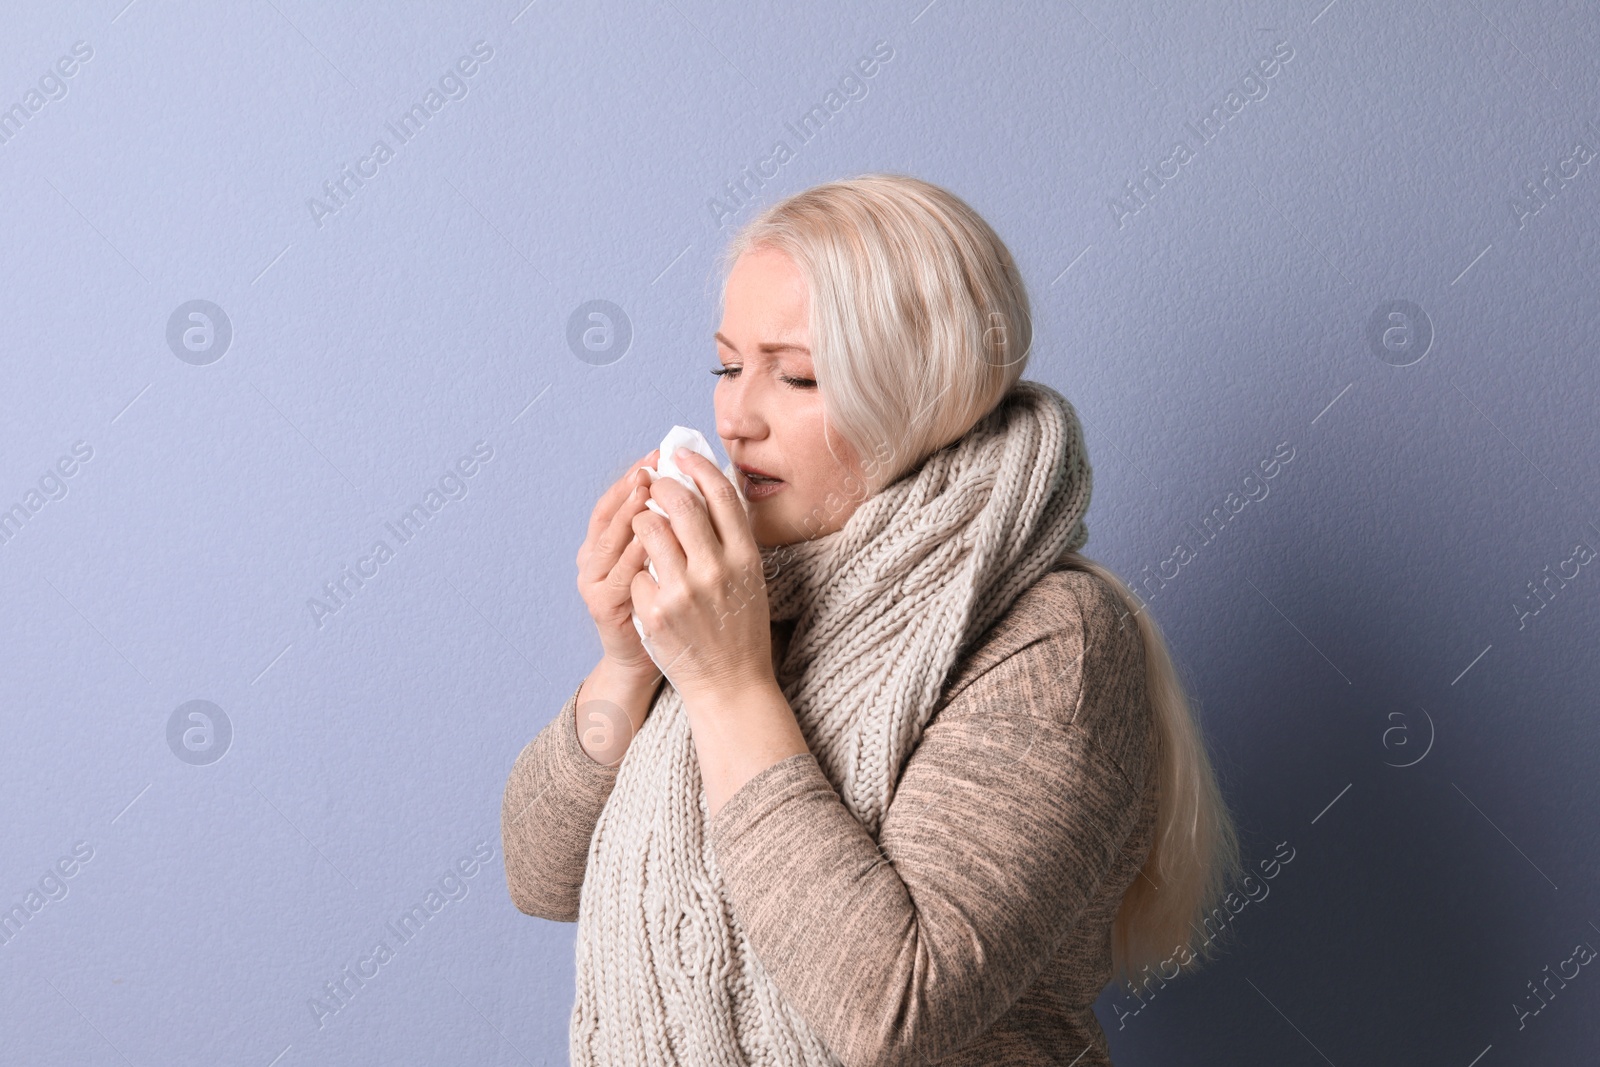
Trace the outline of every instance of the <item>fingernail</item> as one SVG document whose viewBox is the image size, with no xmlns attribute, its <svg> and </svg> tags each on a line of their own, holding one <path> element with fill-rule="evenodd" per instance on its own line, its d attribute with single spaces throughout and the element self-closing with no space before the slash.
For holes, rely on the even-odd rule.
<svg viewBox="0 0 1600 1067">
<path fill-rule="evenodd" d="M 674 456 L 675 460 L 682 462 L 690 455 L 692 450 L 682 446 L 676 449 Z"/>
</svg>

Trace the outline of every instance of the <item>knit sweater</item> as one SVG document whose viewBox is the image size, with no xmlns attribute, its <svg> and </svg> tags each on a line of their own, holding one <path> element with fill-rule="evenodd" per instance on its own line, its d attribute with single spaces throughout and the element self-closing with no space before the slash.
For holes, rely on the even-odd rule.
<svg viewBox="0 0 1600 1067">
<path fill-rule="evenodd" d="M 1124 891 L 1138 875 L 1152 843 L 1155 819 L 1157 735 L 1145 694 L 1143 645 L 1111 588 L 1090 573 L 1057 566 L 1028 589 L 959 659 L 901 776 L 876 842 L 848 811 L 813 755 L 797 754 L 763 769 L 731 796 L 706 828 L 722 875 L 753 949 L 783 994 L 845 1065 L 937 1062 L 944 1066 L 1110 1065 L 1107 1042 L 1091 1007 L 1111 976 L 1110 931 Z M 575 693 L 516 759 L 503 796 L 502 832 L 509 893 L 519 911 L 555 921 L 575 921 L 590 838 L 618 771 L 590 759 L 577 738 Z M 786 645 L 792 625 L 773 625 L 775 660 Z"/>
</svg>

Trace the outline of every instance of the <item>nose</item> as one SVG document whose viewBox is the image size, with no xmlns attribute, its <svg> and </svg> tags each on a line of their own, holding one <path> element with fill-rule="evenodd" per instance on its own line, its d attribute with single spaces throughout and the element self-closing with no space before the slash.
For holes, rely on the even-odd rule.
<svg viewBox="0 0 1600 1067">
<path fill-rule="evenodd" d="M 764 401 L 759 388 L 752 380 L 749 370 L 745 369 L 735 378 L 724 377 L 719 382 L 714 393 L 717 433 L 724 441 L 739 440 L 760 440 L 766 436 L 767 424 L 764 413 Z"/>
</svg>

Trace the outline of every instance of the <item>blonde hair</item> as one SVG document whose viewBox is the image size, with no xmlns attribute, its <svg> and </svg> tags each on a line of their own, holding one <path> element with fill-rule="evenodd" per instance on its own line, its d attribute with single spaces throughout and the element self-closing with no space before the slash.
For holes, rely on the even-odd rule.
<svg viewBox="0 0 1600 1067">
<path fill-rule="evenodd" d="M 870 174 L 811 187 L 770 206 L 742 227 L 727 246 L 721 265 L 724 280 L 744 252 L 769 249 L 787 253 L 807 281 L 812 356 L 827 421 L 861 458 L 869 493 L 890 484 L 960 437 L 1000 401 L 1024 372 L 1033 335 L 1027 290 L 1009 250 L 991 227 L 963 200 L 939 186 L 901 174 Z M 1119 578 L 1099 564 L 1071 552 L 1065 561 L 1106 581 L 1136 621 L 1144 651 L 1147 699 L 1156 724 L 1158 799 L 1155 838 L 1142 869 L 1123 897 L 1112 931 L 1112 978 L 1126 983 L 1147 967 L 1192 970 L 1208 957 L 1212 941 L 1198 930 L 1241 876 L 1237 836 L 1182 683 L 1158 626 Z"/>
<path fill-rule="evenodd" d="M 1031 342 L 1031 317 L 1025 286 L 1008 250 L 988 224 L 953 194 L 921 180 L 897 175 L 869 175 L 812 187 L 766 209 L 737 233 L 725 250 L 721 267 L 724 279 L 743 252 L 759 249 L 782 250 L 798 265 L 809 286 L 811 353 L 828 424 L 856 451 L 870 492 L 887 486 L 939 448 L 958 439 L 999 402 L 1023 372 Z"/>
</svg>

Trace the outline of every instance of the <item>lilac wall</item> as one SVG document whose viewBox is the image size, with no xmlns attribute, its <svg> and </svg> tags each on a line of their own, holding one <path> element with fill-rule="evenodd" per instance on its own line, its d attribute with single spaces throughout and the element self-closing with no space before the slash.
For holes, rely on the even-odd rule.
<svg viewBox="0 0 1600 1067">
<path fill-rule="evenodd" d="M 599 654 L 573 583 L 573 556 L 596 493 L 676 421 L 710 429 L 716 256 L 733 227 L 776 196 L 871 169 L 916 173 L 966 196 L 1009 241 L 1030 283 L 1039 328 L 1029 375 L 1062 388 L 1083 414 L 1096 477 L 1088 552 L 1139 586 L 1186 669 L 1258 883 L 1227 923 L 1224 956 L 1204 975 L 1098 1005 L 1119 1064 L 1571 1063 L 1593 1057 L 1600 981 L 1574 959 L 1600 943 L 1594 715 L 1600 523 L 1594 344 L 1600 179 L 1600 22 L 1586 4 L 1310 4 L 826 5 L 758 15 L 724 4 L 341 5 L 108 2 L 8 6 L 0 35 L 1 308 L 0 519 L 1 908 L 24 907 L 0 943 L 0 1061 L 89 1064 L 565 1063 L 574 929 L 522 916 L 506 897 L 497 816 L 506 771 Z M 348 966 L 371 976 L 341 1002 L 326 991 Z M 389 926 L 415 903 L 429 919 L 403 940 Z"/>
</svg>

